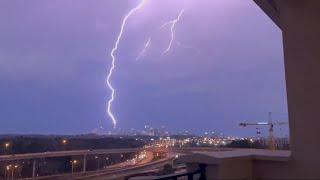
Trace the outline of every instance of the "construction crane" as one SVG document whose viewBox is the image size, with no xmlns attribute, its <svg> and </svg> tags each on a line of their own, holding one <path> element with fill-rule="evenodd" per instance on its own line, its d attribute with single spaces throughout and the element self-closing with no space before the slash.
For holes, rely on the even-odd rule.
<svg viewBox="0 0 320 180">
<path fill-rule="evenodd" d="M 270 112 L 267 114 L 269 115 L 269 119 L 268 122 L 259 122 L 251 123 L 245 122 L 239 123 L 239 126 L 243 127 L 252 126 L 269 126 L 269 131 L 268 142 L 268 146 L 270 150 L 274 150 L 276 149 L 276 145 L 274 135 L 274 125 L 281 125 L 288 124 L 288 122 L 287 121 L 279 122 L 273 122 L 271 116 L 272 113 Z"/>
</svg>

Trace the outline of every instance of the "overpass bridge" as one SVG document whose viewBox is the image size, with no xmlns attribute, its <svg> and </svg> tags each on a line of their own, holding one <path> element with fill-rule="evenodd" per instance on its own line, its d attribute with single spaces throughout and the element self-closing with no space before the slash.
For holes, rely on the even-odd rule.
<svg viewBox="0 0 320 180">
<path fill-rule="evenodd" d="M 61 151 L 46 152 L 36 153 L 19 154 L 5 155 L 0 155 L 0 162 L 3 161 L 12 161 L 21 160 L 36 159 L 54 157 L 58 157 L 75 156 L 79 156 L 84 155 L 82 156 L 90 155 L 109 154 L 129 153 L 136 152 L 143 150 L 142 148 L 120 148 L 118 149 L 107 149 L 87 150 L 81 150 Z"/>
<path fill-rule="evenodd" d="M 128 148 L 106 149 L 79 150 L 61 151 L 44 152 L 34 153 L 18 154 L 4 155 L 0 155 L 0 162 L 7 161 L 27 160 L 56 157 L 78 156 L 96 155 L 103 154 L 111 154 L 130 153 L 138 152 L 140 151 L 147 150 L 155 152 L 169 152 L 167 151 L 176 152 L 180 152 L 201 151 L 205 151 L 207 150 L 212 151 L 216 151 L 227 150 L 227 148 L 223 148 L 203 147 L 185 147 L 181 148 Z"/>
<path fill-rule="evenodd" d="M 81 150 L 59 151 L 46 152 L 34 153 L 18 154 L 4 155 L 0 155 L 0 164 L 3 164 L 5 162 L 11 162 L 23 160 L 31 160 L 32 162 L 32 178 L 36 178 L 36 170 L 37 164 L 40 159 L 58 157 L 63 157 L 82 156 L 83 158 L 83 162 L 82 173 L 86 173 L 87 165 L 87 156 L 92 155 L 113 154 L 136 153 L 144 151 L 149 151 L 154 153 L 161 152 L 170 153 L 168 152 L 183 154 L 188 154 L 192 152 L 193 151 L 221 151 L 221 149 L 219 148 L 211 148 L 195 147 L 173 148 L 174 147 L 168 148 L 150 147 L 148 148 L 129 148 L 107 149 L 97 149 Z"/>
<path fill-rule="evenodd" d="M 37 160 L 45 158 L 59 157 L 78 156 L 83 156 L 83 172 L 86 172 L 87 160 L 87 156 L 90 155 L 112 154 L 133 153 L 142 151 L 145 149 L 139 148 L 120 148 L 118 149 L 110 149 L 80 150 L 62 151 L 46 152 L 34 153 L 18 154 L 4 155 L 0 155 L 0 164 L 4 162 L 9 162 L 23 160 L 32 160 L 32 175 L 33 179 L 36 175 L 36 172 Z"/>
</svg>

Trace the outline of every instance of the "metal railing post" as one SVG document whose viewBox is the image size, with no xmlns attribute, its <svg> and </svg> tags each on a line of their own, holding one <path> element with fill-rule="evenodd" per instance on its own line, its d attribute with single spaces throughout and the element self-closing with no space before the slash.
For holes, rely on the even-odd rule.
<svg viewBox="0 0 320 180">
<path fill-rule="evenodd" d="M 200 171 L 200 175 L 199 180 L 207 180 L 206 175 L 206 169 L 207 165 L 205 164 L 199 164 Z"/>
</svg>

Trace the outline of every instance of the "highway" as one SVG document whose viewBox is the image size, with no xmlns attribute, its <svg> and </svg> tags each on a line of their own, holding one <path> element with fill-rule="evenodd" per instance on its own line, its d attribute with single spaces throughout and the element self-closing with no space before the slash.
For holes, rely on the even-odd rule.
<svg viewBox="0 0 320 180">
<path fill-rule="evenodd" d="M 133 166 L 128 166 L 121 168 L 108 169 L 108 170 L 103 172 L 99 172 L 86 176 L 82 176 L 73 179 L 99 180 L 103 179 L 105 180 L 122 179 L 136 174 L 140 174 L 144 172 L 152 172 L 150 171 L 156 172 L 166 164 L 171 164 L 174 159 L 176 155 L 182 154 L 197 153 L 202 152 L 206 154 L 215 154 L 217 159 L 221 156 L 231 155 L 233 156 L 238 154 L 243 155 L 244 152 L 251 154 L 254 152 L 259 155 L 263 155 L 267 156 L 270 151 L 268 150 L 246 149 L 237 149 L 223 148 L 201 147 L 193 147 L 189 148 L 172 148 L 165 158 L 155 161 L 151 161 L 152 158 L 148 158 L 143 162 L 139 164 L 139 163 Z M 286 157 L 288 156 L 288 151 L 281 151 L 273 152 L 274 153 L 281 154 Z"/>
<path fill-rule="evenodd" d="M 138 174 L 142 172 L 153 170 L 161 168 L 164 164 L 172 162 L 174 155 L 172 154 L 169 155 L 164 158 L 159 160 L 153 161 L 154 156 L 154 152 L 148 151 L 146 151 L 147 157 L 139 161 L 135 164 L 129 162 L 125 162 L 113 165 L 110 166 L 102 170 L 96 171 L 89 171 L 85 173 L 81 172 L 78 172 L 74 173 L 72 179 L 87 180 L 87 179 L 91 180 L 108 179 L 117 179 L 131 175 L 136 174 Z M 60 180 L 64 180 L 71 179 L 71 173 L 66 173 L 68 174 L 59 174 L 50 176 L 46 176 L 31 178 L 26 178 L 32 180 L 38 179 L 36 180 L 55 180 L 59 179 Z"/>
<path fill-rule="evenodd" d="M 121 148 L 117 149 L 108 149 L 88 150 L 82 150 L 62 151 L 49 152 L 35 153 L 20 154 L 6 155 L 1 155 L 0 158 L 0 162 L 3 161 L 12 161 L 19 160 L 36 159 L 40 158 L 57 157 L 73 156 L 82 155 L 90 155 L 109 154 L 128 153 L 137 152 L 143 150 L 140 148 Z"/>
<path fill-rule="evenodd" d="M 62 151 L 47 152 L 35 153 L 20 154 L 6 155 L 0 155 L 0 162 L 3 161 L 26 160 L 29 159 L 34 159 L 52 157 L 62 157 L 69 156 L 86 155 L 90 155 L 109 154 L 128 153 L 141 151 L 145 149 L 139 148 L 119 148 L 117 149 L 106 149 L 86 150 L 82 150 Z M 189 148 L 169 148 L 168 150 L 172 152 L 188 152 L 198 150 L 196 151 L 209 150 L 222 150 L 219 148 L 203 148 L 191 147 Z M 148 150 L 153 151 L 157 148 L 148 148 Z"/>
<path fill-rule="evenodd" d="M 36 160 L 42 158 L 56 157 L 75 156 L 84 156 L 84 162 L 87 155 L 110 154 L 128 153 L 132 153 L 146 151 L 148 156 L 136 163 L 130 161 L 117 164 L 110 166 L 105 169 L 98 171 L 84 172 L 75 172 L 73 179 L 94 179 L 103 177 L 103 179 L 113 179 L 116 177 L 130 176 L 128 175 L 138 174 L 142 172 L 147 171 L 158 169 L 167 163 L 171 163 L 174 158 L 175 154 L 187 154 L 191 153 L 195 151 L 227 151 L 231 149 L 210 148 L 196 147 L 185 147 L 183 148 L 146 148 L 148 149 L 138 148 L 103 149 L 93 150 L 83 150 L 61 151 L 52 152 L 32 153 L 23 154 L 7 155 L 0 155 L 0 162 L 6 161 L 10 162 L 11 161 L 31 159 L 33 160 L 33 168 L 32 179 L 70 179 L 71 174 L 60 174 L 44 177 L 35 177 L 36 171 Z M 153 155 L 159 152 L 167 152 L 167 157 L 153 162 Z M 86 169 L 85 166 L 86 163 L 83 164 L 83 169 Z"/>
<path fill-rule="evenodd" d="M 111 179 L 109 180 L 118 179 L 122 179 L 125 177 L 132 175 L 137 174 L 148 171 L 157 170 L 163 167 L 166 163 L 171 163 L 175 156 L 175 154 L 169 154 L 168 156 L 162 159 L 156 161 L 152 161 L 151 162 L 152 158 L 148 158 L 142 163 L 138 163 L 137 165 L 129 167 L 122 168 L 111 170 L 107 170 L 107 171 L 94 174 L 91 175 L 78 177 L 72 179 L 99 180 L 103 179 L 106 180 Z"/>
</svg>

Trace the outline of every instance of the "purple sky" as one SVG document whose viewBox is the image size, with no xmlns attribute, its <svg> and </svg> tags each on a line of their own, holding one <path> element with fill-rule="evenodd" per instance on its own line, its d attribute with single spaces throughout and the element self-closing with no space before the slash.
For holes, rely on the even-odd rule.
<svg viewBox="0 0 320 180">
<path fill-rule="evenodd" d="M 165 126 L 171 131 L 186 130 L 199 133 L 205 131 L 213 130 L 236 135 L 246 135 L 256 133 L 254 128 L 244 130 L 238 127 L 238 123 L 244 120 L 251 121 L 267 121 L 267 112 L 274 111 L 274 119 L 286 120 L 287 111 L 281 30 L 257 7 L 252 0 L 151 0 L 143 9 L 129 19 L 117 53 L 116 69 L 112 81 L 117 91 L 113 109 L 120 128 L 141 128 L 146 124 L 156 127 Z M 0 133 L 54 133 L 67 134 L 91 132 L 102 121 L 105 129 L 111 129 L 112 125 L 105 111 L 110 92 L 106 86 L 106 74 L 111 60 L 109 53 L 116 40 L 122 19 L 129 10 L 137 5 L 138 1 L 130 0 L 81 0 L 77 1 L 69 0 L 6 0 L 0 2 Z M 187 9 L 176 27 L 176 35 L 171 51 L 162 57 L 161 53 L 170 41 L 169 27 L 159 30 L 161 24 L 176 17 L 182 8 Z M 151 45 L 143 58 L 135 60 L 150 35 L 152 39 Z M 194 49 L 179 47 L 177 42 Z"/>
</svg>

